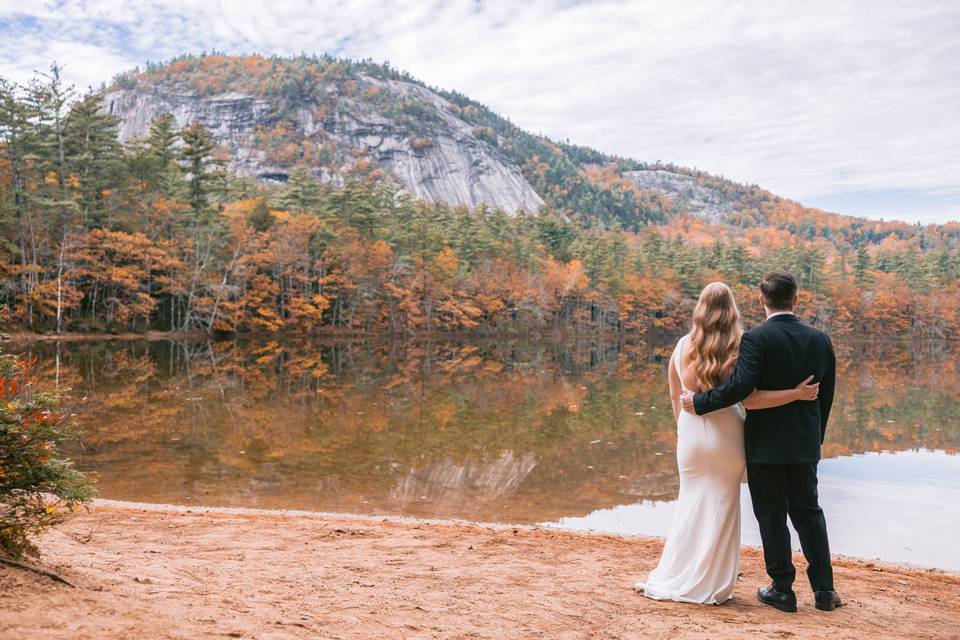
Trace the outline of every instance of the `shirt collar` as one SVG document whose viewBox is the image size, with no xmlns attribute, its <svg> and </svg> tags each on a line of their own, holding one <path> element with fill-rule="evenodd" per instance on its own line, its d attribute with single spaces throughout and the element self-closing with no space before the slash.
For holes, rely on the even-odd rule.
<svg viewBox="0 0 960 640">
<path fill-rule="evenodd" d="M 771 313 L 770 314 L 766 316 L 768 320 L 776 316 L 787 315 L 793 315 L 795 314 L 791 311 L 779 311 Z"/>
</svg>

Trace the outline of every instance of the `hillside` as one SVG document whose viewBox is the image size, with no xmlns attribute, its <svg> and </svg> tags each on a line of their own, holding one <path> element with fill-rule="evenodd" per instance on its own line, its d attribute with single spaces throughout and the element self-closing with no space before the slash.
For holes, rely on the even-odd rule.
<svg viewBox="0 0 960 640">
<path fill-rule="evenodd" d="M 483 105 L 459 93 L 429 87 L 408 74 L 380 64 L 314 56 L 278 57 L 206 55 L 185 57 L 119 75 L 104 92 L 103 109 L 119 118 L 118 135 L 123 142 L 147 135 L 151 120 L 165 112 L 173 115 L 179 128 L 196 120 L 208 128 L 226 152 L 231 171 L 267 182 L 286 182 L 295 166 L 307 166 L 320 179 L 339 184 L 349 178 L 379 171 L 394 178 L 413 197 L 455 205 L 487 205 L 513 213 L 521 209 L 534 214 L 543 203 L 586 225 L 615 223 L 627 230 L 671 222 L 682 213 L 743 228 L 768 225 L 795 231 L 818 220 L 831 227 L 849 226 L 848 240 L 875 242 L 892 233 L 903 239 L 917 233 L 911 225 L 844 216 L 802 207 L 753 185 L 741 184 L 700 171 L 616 157 L 588 148 L 555 141 L 523 130 Z M 795 213 L 788 221 L 776 212 L 791 208 Z"/>
<path fill-rule="evenodd" d="M 559 143 L 525 132 L 480 104 L 457 93 L 431 89 L 388 66 L 325 58 L 285 58 L 211 56 L 181 58 L 166 64 L 121 74 L 104 93 L 104 110 L 119 118 L 118 135 L 123 142 L 148 135 L 151 120 L 166 112 L 173 115 L 179 128 L 196 121 L 204 125 L 227 152 L 231 171 L 265 181 L 286 182 L 294 166 L 306 165 L 321 179 L 341 184 L 345 178 L 378 170 L 395 178 L 413 197 L 471 207 L 483 203 L 512 213 L 522 209 L 534 214 L 542 203 L 586 222 L 617 222 L 626 229 L 652 222 L 665 222 L 682 211 L 719 221 L 731 221 L 734 212 L 757 208 L 756 200 L 770 197 L 756 189 L 674 167 L 650 166 L 609 156 L 593 150 Z M 611 172 L 620 184 L 608 183 Z"/>
<path fill-rule="evenodd" d="M 185 56 L 122 74 L 96 94 L 72 97 L 54 73 L 22 87 L 5 81 L 0 88 L 0 218 L 5 256 L 0 300 L 14 326 L 45 330 L 142 330 L 415 332 L 430 329 L 496 332 L 613 331 L 639 337 L 655 326 L 670 329 L 686 324 L 693 295 L 708 281 L 721 278 L 733 286 L 748 322 L 758 319 L 752 291 L 763 271 L 788 268 L 800 278 L 807 318 L 832 332 L 937 337 L 960 335 L 960 223 L 924 226 L 860 219 L 822 211 L 700 171 L 627 159 L 526 132 L 482 105 L 458 93 L 432 88 L 388 66 L 325 57 Z"/>
</svg>

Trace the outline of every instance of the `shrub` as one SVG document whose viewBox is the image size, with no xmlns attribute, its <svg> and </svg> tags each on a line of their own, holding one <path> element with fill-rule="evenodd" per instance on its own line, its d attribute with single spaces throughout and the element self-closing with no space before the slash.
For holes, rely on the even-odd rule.
<svg viewBox="0 0 960 640">
<path fill-rule="evenodd" d="M 61 522 L 69 511 L 91 499 L 94 491 L 82 473 L 72 468 L 69 461 L 59 456 L 59 446 L 76 432 L 70 415 L 61 411 L 60 395 L 56 392 L 38 392 L 31 389 L 30 372 L 33 363 L 11 355 L 0 355 L 0 550 L 12 558 L 40 555 L 33 539 L 47 529 Z"/>
<path fill-rule="evenodd" d="M 410 140 L 410 144 L 413 150 L 418 151 L 422 151 L 433 146 L 434 146 L 434 142 L 429 138 L 413 136 Z"/>
</svg>

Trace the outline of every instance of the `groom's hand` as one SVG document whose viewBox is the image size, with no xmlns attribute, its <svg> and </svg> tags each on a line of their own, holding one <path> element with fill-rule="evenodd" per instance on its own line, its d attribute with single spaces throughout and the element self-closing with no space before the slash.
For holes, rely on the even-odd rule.
<svg viewBox="0 0 960 640">
<path fill-rule="evenodd" d="M 680 400 L 681 407 L 686 411 L 690 412 L 695 414 L 694 401 L 693 403 L 694 394 L 688 391 L 684 391 L 681 395 Z"/>
</svg>

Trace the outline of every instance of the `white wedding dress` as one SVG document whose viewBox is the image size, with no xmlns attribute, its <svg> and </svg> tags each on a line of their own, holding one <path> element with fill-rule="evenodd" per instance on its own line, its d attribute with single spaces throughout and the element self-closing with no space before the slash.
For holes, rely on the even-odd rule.
<svg viewBox="0 0 960 640">
<path fill-rule="evenodd" d="M 637 583 L 636 588 L 649 598 L 694 603 L 719 604 L 731 598 L 739 570 L 740 532 L 740 485 L 745 466 L 744 434 L 744 411 L 739 404 L 700 416 L 681 410 L 678 420 L 677 457 L 680 481 L 679 495 L 659 564 L 644 581 Z M 682 385 L 681 353 L 688 336 L 683 336 L 672 355 Z"/>
</svg>

